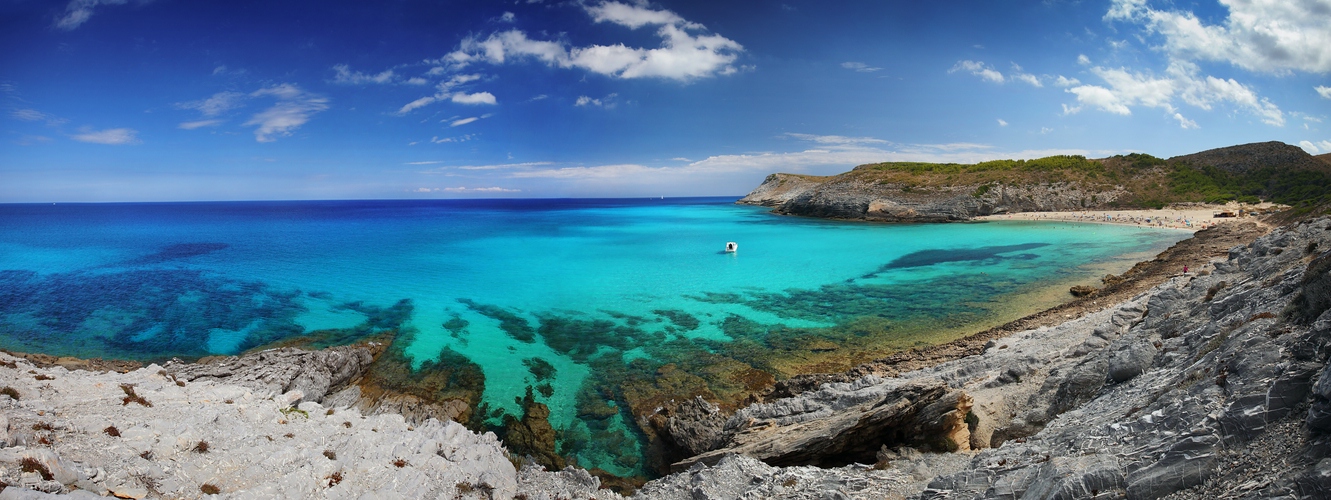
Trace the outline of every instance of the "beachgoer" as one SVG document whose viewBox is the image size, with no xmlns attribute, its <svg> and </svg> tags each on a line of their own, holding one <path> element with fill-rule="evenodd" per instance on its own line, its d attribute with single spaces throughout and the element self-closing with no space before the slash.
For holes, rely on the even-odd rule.
<svg viewBox="0 0 1331 500">
<path fill-rule="evenodd" d="M 1188 266 L 1185 265 L 1183 268 L 1183 273 L 1186 274 L 1188 273 Z"/>
</svg>

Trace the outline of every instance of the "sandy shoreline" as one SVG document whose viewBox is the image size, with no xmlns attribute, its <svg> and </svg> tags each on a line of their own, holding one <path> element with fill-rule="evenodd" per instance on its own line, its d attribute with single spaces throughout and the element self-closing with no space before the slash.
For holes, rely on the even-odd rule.
<svg viewBox="0 0 1331 500">
<path fill-rule="evenodd" d="M 1137 210 L 1106 210 L 1050 212 L 1026 212 L 1011 214 L 999 214 L 975 217 L 977 221 L 1025 220 L 1060 222 L 1068 222 L 1128 225 L 1166 229 L 1184 230 L 1194 232 L 1221 224 L 1255 220 L 1249 217 L 1213 217 L 1216 213 L 1226 210 L 1239 211 L 1235 208 L 1218 205 L 1204 208 L 1176 208 Z"/>
</svg>

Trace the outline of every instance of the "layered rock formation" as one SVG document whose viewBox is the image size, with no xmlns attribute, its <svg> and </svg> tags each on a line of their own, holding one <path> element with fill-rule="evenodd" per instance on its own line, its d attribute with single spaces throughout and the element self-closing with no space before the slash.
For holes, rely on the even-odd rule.
<svg viewBox="0 0 1331 500">
<path fill-rule="evenodd" d="M 774 213 L 827 218 L 897 222 L 937 222 L 962 221 L 985 215 L 1024 212 L 1093 210 L 1113 208 L 1143 208 L 1168 202 L 1200 202 L 1219 195 L 1221 190 L 1232 196 L 1255 193 L 1228 193 L 1237 184 L 1260 187 L 1263 197 L 1272 196 L 1283 203 L 1320 195 L 1299 190 L 1309 181 L 1325 187 L 1331 180 L 1331 167 L 1297 147 L 1276 141 L 1228 147 L 1162 160 L 1147 156 L 1106 158 L 1089 163 L 1082 159 L 1050 162 L 1048 166 L 1022 168 L 1009 165 L 980 168 L 976 165 L 868 164 L 842 174 L 823 177 L 788 174 L 770 174 L 761 185 L 737 203 L 772 207 Z M 1179 166 L 1196 171 L 1175 180 Z M 1198 184 L 1198 177 L 1234 177 L 1212 179 Z M 1216 168 L 1217 174 L 1204 169 Z"/>
<path fill-rule="evenodd" d="M 1042 328 L 991 341 L 984 353 L 893 377 L 865 376 L 851 383 L 830 383 L 793 397 L 739 410 L 720 428 L 716 447 L 680 464 L 708 462 L 735 452 L 783 465 L 797 452 L 801 463 L 823 463 L 874 447 L 922 446 L 903 436 L 968 437 L 968 447 L 980 450 L 963 471 L 937 476 L 921 494 L 921 498 L 1156 498 L 1169 494 L 1212 498 L 1224 492 L 1272 496 L 1319 497 L 1331 491 L 1331 369 L 1326 368 L 1331 344 L 1331 219 L 1325 218 L 1283 229 L 1229 253 L 1195 275 L 1179 276 L 1129 301 L 1051 328 Z M 965 432 L 948 433 L 948 425 L 927 429 L 883 419 L 882 414 L 908 415 L 905 399 L 918 406 L 937 405 L 958 413 L 970 402 Z M 856 425 L 887 423 L 871 434 Z M 963 395 L 945 399 L 923 389 Z M 910 467 L 910 460 L 893 459 L 893 467 Z M 1280 465 L 1254 458 L 1273 455 Z"/>
</svg>

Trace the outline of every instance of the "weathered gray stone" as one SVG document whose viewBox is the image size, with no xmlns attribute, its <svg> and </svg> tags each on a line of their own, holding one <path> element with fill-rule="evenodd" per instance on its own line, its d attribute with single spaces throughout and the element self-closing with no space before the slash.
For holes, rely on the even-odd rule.
<svg viewBox="0 0 1331 500">
<path fill-rule="evenodd" d="M 1123 346 L 1111 356 L 1108 363 L 1108 376 L 1116 382 L 1124 382 L 1146 371 L 1152 364 L 1157 353 L 1156 347 L 1142 338 Z"/>
<path fill-rule="evenodd" d="M 1127 491 L 1129 499 L 1154 499 L 1179 490 L 1200 484 L 1208 477 L 1214 473 L 1215 447 L 1219 440 L 1216 436 L 1194 436 L 1177 443 L 1164 454 L 1163 458 L 1148 466 L 1133 472 L 1127 478 Z"/>
</svg>

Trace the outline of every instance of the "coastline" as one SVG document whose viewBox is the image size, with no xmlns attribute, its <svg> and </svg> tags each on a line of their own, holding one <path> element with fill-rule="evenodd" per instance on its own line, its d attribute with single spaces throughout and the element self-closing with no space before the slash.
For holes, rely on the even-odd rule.
<svg viewBox="0 0 1331 500">
<path fill-rule="evenodd" d="M 906 351 L 862 365 L 842 374 L 801 376 L 785 381 L 763 396 L 762 400 L 771 401 L 781 397 L 796 396 L 811 389 L 815 389 L 827 382 L 848 382 L 868 376 L 893 377 L 910 372 L 926 370 L 991 350 L 989 344 L 993 340 L 1019 333 L 1041 330 L 1048 327 L 1069 324 L 1138 299 L 1141 293 L 1169 280 L 1181 277 L 1176 269 L 1182 262 L 1201 259 L 1195 268 L 1201 271 L 1209 270 L 1204 263 L 1215 257 L 1223 255 L 1235 244 L 1251 241 L 1264 232 L 1254 220 L 1247 224 L 1223 224 L 1205 231 L 1199 231 L 1196 236 L 1186 239 L 1151 259 L 1140 262 L 1123 275 L 1124 280 L 1104 287 L 1096 295 L 1071 301 L 969 336 L 950 343 Z M 545 486 L 552 481 L 569 488 L 569 482 L 575 480 L 590 488 L 582 493 L 588 497 L 615 498 L 604 490 L 596 490 L 604 483 L 589 476 L 583 479 L 579 474 L 566 472 L 548 473 L 535 472 L 529 467 L 523 467 L 517 474 L 519 479 L 516 483 L 508 481 L 508 472 L 483 478 L 485 467 L 494 467 L 500 463 L 489 458 L 486 466 L 477 469 L 467 468 L 467 478 L 445 479 L 443 481 L 467 481 L 474 485 L 485 485 L 497 491 L 542 491 L 537 485 Z M 290 402 L 292 395 L 285 398 L 277 397 L 276 391 L 255 391 L 252 396 L 245 396 L 247 403 L 261 406 L 274 405 L 261 411 L 279 425 L 273 432 L 286 426 L 285 419 L 294 425 L 298 420 L 289 418 L 290 411 L 283 409 L 285 400 Z M 166 403 L 178 396 L 170 396 L 178 383 L 173 383 L 170 374 L 161 379 L 150 377 L 157 373 L 157 367 L 153 367 L 135 376 L 131 383 L 141 384 L 153 392 L 145 392 L 150 400 Z M 294 407 L 312 415 L 332 414 L 335 407 L 338 415 L 347 414 L 343 419 L 300 419 L 299 421 L 328 420 L 336 428 L 344 418 L 357 419 L 364 417 L 376 418 L 363 413 L 358 415 L 354 407 L 347 407 L 328 400 L 324 406 L 300 403 Z M 923 460 L 942 460 L 934 470 L 939 474 L 951 472 L 962 466 L 973 455 L 969 453 L 938 454 L 927 454 Z M 393 474 L 403 469 L 391 465 L 375 464 L 374 472 L 368 482 L 353 485 L 348 475 L 348 485 L 357 488 L 372 488 L 385 485 L 392 481 Z M 164 448 L 160 444 L 149 447 L 153 451 L 180 461 L 196 455 L 185 448 Z M 408 426 L 404 429 L 393 421 L 375 421 L 374 426 L 381 432 L 390 430 L 396 434 L 420 435 Z M 893 476 L 897 488 L 904 487 L 917 491 L 927 479 Z M 66 359 L 61 359 L 59 364 L 49 359 L 47 368 L 56 369 L 50 375 L 63 378 L 70 373 L 64 368 L 72 363 Z M 819 469 L 830 476 L 864 474 L 869 469 L 859 470 L 852 467 L 845 469 Z M 82 479 L 101 485 L 101 488 L 116 489 L 134 484 L 110 484 L 101 477 L 92 476 Z M 50 431 L 48 436 L 60 443 L 65 431 L 74 432 L 74 426 L 62 427 L 57 420 L 55 431 Z M 427 453 L 406 458 L 413 469 L 431 459 Z M 436 434 L 445 430 L 447 434 L 462 436 L 454 430 L 425 426 L 420 428 Z M 188 387 L 202 387 L 219 382 L 207 382 L 190 378 Z M 303 450 L 308 449 L 313 455 L 318 455 L 319 442 L 307 446 L 293 443 Z M 733 466 L 734 457 L 730 463 L 724 459 L 709 470 L 721 471 L 724 467 Z M 246 491 L 243 484 L 233 482 L 226 485 L 230 491 Z M 313 427 L 303 427 L 307 433 L 320 435 L 334 431 L 328 430 L 319 430 Z M 108 368 L 92 363 L 73 368 L 94 370 Z M 339 456 L 352 454 L 349 449 L 340 446 L 335 449 Z M 481 441 L 471 445 L 494 446 L 488 437 L 483 437 Z M 743 462 L 743 467 L 768 467 L 758 462 Z M 389 458 L 383 450 L 375 452 L 382 462 L 388 462 Z M 659 480 L 658 486 L 678 479 L 672 475 Z M 265 392 L 272 395 L 273 403 L 261 403 Z M 788 474 L 790 469 L 772 469 L 769 474 Z M 133 483 L 130 479 L 116 476 L 111 482 Z M 332 469 L 320 465 L 318 474 L 331 473 Z M 502 452 L 504 444 L 496 443 L 499 448 L 494 452 L 487 452 L 491 456 Z M 191 398 L 197 404 L 201 402 L 198 398 L 210 398 L 205 393 Z M 216 439 L 218 444 L 225 442 L 221 436 L 209 435 L 207 439 Z M 196 477 L 199 482 L 216 479 L 201 475 Z M 32 439 L 39 439 L 46 434 L 39 432 L 30 435 Z M 142 416 L 135 416 L 130 420 L 148 423 Z M 26 395 L 32 387 L 30 382 L 26 382 L 27 388 L 20 388 Z M 76 455 L 65 455 L 66 451 L 60 451 L 62 460 Z M 649 487 L 642 491 L 650 492 L 661 489 Z M 137 425 L 127 421 L 121 428 Z M 333 461 L 331 465 L 344 465 L 343 461 Z M 880 474 L 890 474 L 898 472 L 894 469 Z M 112 407 L 122 407 L 117 400 Z M 1199 276 L 1203 274 L 1194 272 L 1189 274 Z M 222 405 L 217 407 L 224 409 L 230 405 Z M 43 363 L 32 363 L 37 368 Z M 57 487 L 47 482 L 46 487 Z M 29 417 L 23 417 L 19 420 L 27 421 Z M 291 427 L 294 432 L 302 428 Z M 442 479 L 430 478 L 429 482 Z M 33 446 L 29 452 L 39 449 Z M 123 457 L 117 460 L 133 460 Z M 43 420 L 36 416 L 34 421 Z M 315 476 L 315 483 L 321 478 Z M 86 454 L 83 458 L 91 460 Z M 29 358 L 29 362 L 37 361 Z M 342 434 L 348 437 L 352 434 Z"/>
<path fill-rule="evenodd" d="M 1214 215 L 1226 210 L 1237 214 L 1239 210 L 1238 205 L 1211 205 L 1196 207 L 1169 207 L 1161 209 L 1059 211 L 1041 212 L 1024 212 L 976 216 L 973 220 L 978 222 L 1019 220 L 1024 221 L 1068 222 L 1120 225 L 1189 231 L 1194 232 L 1224 224 L 1248 220 L 1258 221 L 1252 217 L 1218 217 Z M 1259 205 L 1258 209 L 1271 209 Z"/>
</svg>

